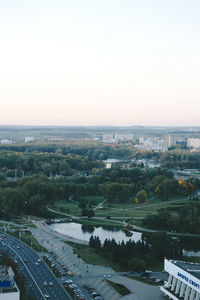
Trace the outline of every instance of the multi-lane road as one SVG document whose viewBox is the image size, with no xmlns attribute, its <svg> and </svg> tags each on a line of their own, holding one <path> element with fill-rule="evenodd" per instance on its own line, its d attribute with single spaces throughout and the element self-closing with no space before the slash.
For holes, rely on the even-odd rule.
<svg viewBox="0 0 200 300">
<path fill-rule="evenodd" d="M 48 268 L 43 261 L 38 263 L 38 259 L 40 262 L 40 258 L 37 253 L 23 243 L 11 236 L 4 233 L 0 232 L 0 239 L 1 237 L 0 246 L 0 250 L 8 250 L 12 258 L 17 261 L 20 273 L 24 275 L 26 279 L 27 283 L 27 292 L 33 294 L 36 299 L 39 300 L 50 299 L 54 300 L 58 299 L 61 300 L 65 300 L 72 299 L 68 295 L 64 289 L 59 283 L 55 277 Z M 47 284 L 43 285 L 45 281 Z"/>
</svg>

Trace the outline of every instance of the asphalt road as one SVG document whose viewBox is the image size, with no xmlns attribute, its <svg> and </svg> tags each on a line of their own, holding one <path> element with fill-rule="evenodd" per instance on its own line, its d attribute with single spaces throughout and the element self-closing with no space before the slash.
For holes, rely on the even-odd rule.
<svg viewBox="0 0 200 300">
<path fill-rule="evenodd" d="M 47 267 L 44 262 L 41 262 L 37 265 L 35 264 L 38 260 L 40 258 L 38 254 L 30 248 L 23 243 L 11 236 L 4 233 L 0 232 L 0 236 L 2 239 L 0 243 L 0 250 L 8 250 L 12 258 L 17 260 L 20 272 L 24 275 L 27 281 L 28 290 L 34 295 L 36 299 L 40 300 L 49 299 L 55 300 L 57 299 L 62 300 L 66 300 L 70 299 L 63 287 L 59 283 L 55 277 Z M 43 282 L 47 282 L 48 286 L 44 286 Z M 48 285 L 52 281 L 53 286 Z M 28 260 L 25 264 L 24 259 Z"/>
</svg>

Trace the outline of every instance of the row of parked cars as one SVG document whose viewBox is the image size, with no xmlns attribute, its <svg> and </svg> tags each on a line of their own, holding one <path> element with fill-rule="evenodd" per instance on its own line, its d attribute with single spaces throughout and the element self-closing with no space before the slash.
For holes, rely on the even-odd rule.
<svg viewBox="0 0 200 300">
<path fill-rule="evenodd" d="M 82 293 L 82 292 L 78 287 L 73 281 L 74 280 L 69 279 L 65 281 L 64 284 L 65 288 L 67 286 L 73 291 L 76 296 L 76 299 L 83 300 L 87 300 L 86 296 L 83 294 Z"/>
<path fill-rule="evenodd" d="M 103 300 L 103 299 L 99 293 L 93 288 L 85 284 L 84 283 L 83 288 L 84 288 L 88 291 L 94 300 Z"/>
<path fill-rule="evenodd" d="M 51 264 L 52 267 L 57 269 L 57 270 L 61 276 L 66 276 L 73 277 L 73 275 L 72 273 L 65 265 L 61 263 L 54 252 L 50 252 L 50 255 L 46 255 L 46 257 Z M 63 283 L 64 287 L 70 288 L 76 296 L 76 299 L 79 300 L 87 300 L 88 298 L 86 297 L 78 286 L 74 281 L 74 278 L 72 281 L 72 278 L 69 278 Z M 87 292 L 86 294 L 90 295 L 89 298 L 90 299 L 99 300 L 103 300 L 103 298 L 101 296 L 95 289 L 84 284 L 83 287 L 83 288 L 87 290 Z M 102 277 L 106 278 L 111 277 L 110 275 L 105 275 Z M 57 264 L 55 262 L 56 260 Z M 52 258 L 53 256 L 53 260 Z M 58 266 L 59 264 L 59 268 Z"/>
</svg>

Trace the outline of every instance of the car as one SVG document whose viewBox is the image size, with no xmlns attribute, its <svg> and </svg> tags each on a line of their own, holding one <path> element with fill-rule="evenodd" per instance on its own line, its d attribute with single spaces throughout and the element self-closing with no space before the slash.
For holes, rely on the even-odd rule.
<svg viewBox="0 0 200 300">
<path fill-rule="evenodd" d="M 44 286 L 48 286 L 48 284 L 46 281 L 44 282 L 43 283 Z"/>
<path fill-rule="evenodd" d="M 53 286 L 53 282 L 49 282 L 49 286 Z"/>
<path fill-rule="evenodd" d="M 26 263 L 29 261 L 26 259 L 23 260 L 25 264 Z"/>
<path fill-rule="evenodd" d="M 121 276 L 127 276 L 129 274 L 125 273 L 120 273 Z"/>
<path fill-rule="evenodd" d="M 46 299 L 49 299 L 50 298 L 49 294 L 46 294 L 44 295 Z"/>
<path fill-rule="evenodd" d="M 99 296 L 98 296 L 93 299 L 95 300 L 99 300 L 103 299 Z"/>
<path fill-rule="evenodd" d="M 71 288 L 74 292 L 76 288 L 72 285 L 74 284 L 70 284 L 69 286 L 70 290 Z"/>
<path fill-rule="evenodd" d="M 21 247 L 17 246 L 17 249 L 20 250 L 20 248 Z"/>
<path fill-rule="evenodd" d="M 42 262 L 41 259 L 38 259 L 38 263 L 41 263 Z"/>
<path fill-rule="evenodd" d="M 77 295 L 77 298 L 80 300 L 86 300 L 86 299 L 85 295 L 81 294 Z"/>
<path fill-rule="evenodd" d="M 40 264 L 38 262 L 34 262 L 36 263 L 34 264 L 38 266 Z"/>
<path fill-rule="evenodd" d="M 100 294 L 96 292 L 94 292 L 90 295 L 94 298 L 98 296 L 100 296 Z"/>
<path fill-rule="evenodd" d="M 84 288 L 88 290 L 89 290 L 89 286 L 88 286 L 85 284 L 83 284 L 83 288 Z"/>
<path fill-rule="evenodd" d="M 112 276 L 110 275 L 103 275 L 103 278 L 110 278 Z"/>
<path fill-rule="evenodd" d="M 79 300 L 87 300 L 87 299 L 84 295 L 80 295 L 79 298 Z"/>
<path fill-rule="evenodd" d="M 70 284 L 74 283 L 73 282 L 73 281 L 69 279 L 70 280 L 66 280 L 65 283 Z"/>
</svg>

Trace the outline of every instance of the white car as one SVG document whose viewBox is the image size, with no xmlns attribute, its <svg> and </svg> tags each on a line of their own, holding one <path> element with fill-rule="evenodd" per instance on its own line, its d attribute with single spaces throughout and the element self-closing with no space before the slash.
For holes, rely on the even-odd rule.
<svg viewBox="0 0 200 300">
<path fill-rule="evenodd" d="M 103 278 L 110 278 L 112 276 L 110 275 L 103 275 Z"/>
<path fill-rule="evenodd" d="M 70 284 L 74 283 L 73 282 L 73 281 L 69 279 L 70 280 L 66 280 L 65 283 Z"/>
<path fill-rule="evenodd" d="M 46 294 L 44 295 L 46 299 L 49 299 L 50 298 L 49 294 Z"/>
</svg>

